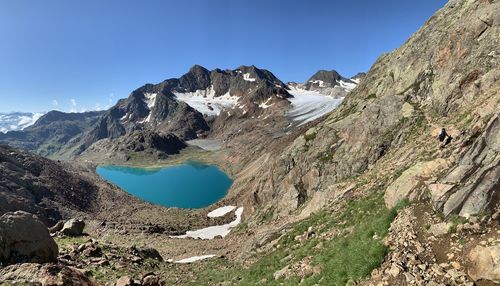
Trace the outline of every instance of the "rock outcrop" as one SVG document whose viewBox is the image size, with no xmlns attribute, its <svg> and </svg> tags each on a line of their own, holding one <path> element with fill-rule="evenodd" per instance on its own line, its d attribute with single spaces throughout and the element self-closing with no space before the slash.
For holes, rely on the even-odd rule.
<svg viewBox="0 0 500 286">
<path fill-rule="evenodd" d="M 342 193 L 343 189 L 335 186 L 369 172 L 375 182 L 388 191 L 386 197 L 389 206 L 405 198 L 431 199 L 436 209 L 448 215 L 455 214 L 470 216 L 499 205 L 499 180 L 500 152 L 498 148 L 500 96 L 499 40 L 497 36 L 500 29 L 500 4 L 496 1 L 449 1 L 449 3 L 428 20 L 426 24 L 398 49 L 379 58 L 361 82 L 327 118 L 305 130 L 309 136 L 297 133 L 288 138 L 292 143 L 285 145 L 282 140 L 267 148 L 260 158 L 270 158 L 259 168 L 249 166 L 240 182 L 237 178 L 234 184 L 237 193 L 250 203 L 258 205 L 261 212 L 272 210 L 276 216 L 282 216 L 326 193 Z M 415 162 L 442 162 L 432 172 L 418 171 L 421 167 Z M 444 127 L 452 139 L 446 146 L 437 140 L 437 134 Z M 401 188 L 402 181 L 408 181 L 411 185 Z M 249 184 L 255 187 L 248 193 Z"/>
<path fill-rule="evenodd" d="M 47 228 L 37 217 L 29 213 L 21 211 L 17 211 L 12 213 L 6 213 L 0 217 L 0 264 L 5 265 L 18 263 L 33 262 L 38 263 L 53 262 L 57 261 L 58 247 L 53 238 L 51 237 Z"/>
<path fill-rule="evenodd" d="M 468 270 L 468 274 L 476 281 L 482 279 L 490 280 L 496 283 L 500 283 L 500 245 L 488 246 L 490 247 L 477 246 L 469 252 L 468 258 L 470 265 Z"/>
<path fill-rule="evenodd" d="M 90 279 L 81 271 L 75 268 L 52 263 L 44 264 L 25 263 L 23 264 L 13 265 L 0 269 L 0 281 L 9 285 L 38 285 L 47 286 L 51 285 L 84 286 L 98 286 L 99 284 Z"/>
<path fill-rule="evenodd" d="M 60 231 L 63 234 L 69 236 L 79 236 L 83 234 L 84 226 L 85 228 L 85 223 L 83 220 L 77 219 L 71 219 L 67 221 L 66 221 Z"/>
</svg>

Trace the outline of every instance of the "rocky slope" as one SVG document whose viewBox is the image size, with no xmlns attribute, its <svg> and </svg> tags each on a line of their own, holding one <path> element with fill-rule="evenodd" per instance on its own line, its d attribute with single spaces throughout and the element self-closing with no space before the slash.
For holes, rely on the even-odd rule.
<svg viewBox="0 0 500 286">
<path fill-rule="evenodd" d="M 270 148 L 278 151 L 271 154 L 267 164 L 254 171 L 253 194 L 238 189 L 235 193 L 246 194 L 251 203 L 266 202 L 266 208 L 273 208 L 278 213 L 285 214 L 309 202 L 325 192 L 342 192 L 336 184 L 369 171 L 377 173 L 386 184 L 404 185 L 406 188 L 388 187 L 385 201 L 389 207 L 404 198 L 429 197 L 438 209 L 448 214 L 474 215 L 498 205 L 499 132 L 498 37 L 498 4 L 485 1 L 451 1 L 430 20 L 400 48 L 379 58 L 359 85 L 328 118 L 310 129 L 303 135 L 297 134 L 295 140 L 288 147 Z M 451 136 L 450 141 L 438 142 L 437 135 L 443 127 Z"/>
<path fill-rule="evenodd" d="M 397 50 L 381 56 L 359 84 L 332 113 L 291 127 L 287 112 L 294 94 L 269 74 L 246 67 L 233 71 L 208 71 L 196 65 L 186 76 L 146 88 L 114 109 L 120 115 L 113 116 L 101 129 L 104 135 L 135 149 L 144 147 L 119 136 L 125 134 L 146 139 L 142 126 L 150 131 L 169 122 L 154 121 L 156 101 L 149 107 L 143 100 L 161 98 L 189 103 L 194 107 L 183 110 L 211 126 L 212 135 L 224 141 L 224 147 L 213 160 L 234 175 L 235 181 L 228 195 L 221 204 L 242 206 L 244 223 L 235 227 L 227 237 L 204 241 L 169 237 L 174 233 L 182 233 L 210 220 L 205 217 L 175 217 L 185 221 L 185 225 L 173 227 L 164 221 L 173 216 L 172 212 L 137 202 L 112 192 L 102 192 L 101 202 L 114 202 L 100 207 L 100 212 L 122 222 L 95 222 L 87 229 L 93 237 L 119 244 L 122 248 L 107 246 L 105 253 L 88 251 L 98 248 L 100 243 L 93 241 L 71 244 L 60 262 L 91 270 L 103 282 L 116 281 L 124 272 L 137 276 L 152 269 L 161 274 L 161 279 L 172 284 L 228 285 L 467 285 L 490 286 L 499 281 L 498 264 L 500 233 L 499 229 L 500 109 L 499 60 L 500 2 L 484 0 L 452 0 Z M 210 254 L 213 260 L 188 266 L 157 262 L 153 264 L 122 249 L 131 240 L 157 247 L 162 256 L 180 258 Z M 334 74 L 324 74 L 313 80 L 337 80 Z M 196 129 L 176 131 L 179 138 L 193 132 L 201 132 Z M 217 104 L 207 103 L 204 98 L 219 98 Z M 124 277 L 126 283 L 132 284 L 130 277 Z M 59 244 L 68 244 L 63 237 Z M 132 116 L 135 122 L 125 121 Z"/>
<path fill-rule="evenodd" d="M 380 57 L 360 83 L 325 120 L 311 123 L 285 137 L 273 141 L 264 149 L 252 154 L 252 163 L 242 165 L 229 196 L 239 201 L 245 201 L 249 226 L 255 233 L 254 244 L 247 244 L 247 249 L 254 249 L 253 245 L 267 245 L 275 252 L 284 226 L 290 221 L 300 220 L 314 212 L 351 198 L 362 197 L 374 193 L 384 193 L 383 204 L 390 208 L 403 201 L 424 202 L 431 205 L 430 216 L 444 215 L 440 222 L 455 224 L 457 216 L 482 221 L 478 235 L 491 238 L 493 243 L 499 239 L 498 222 L 490 216 L 498 218 L 500 203 L 499 170 L 500 166 L 499 131 L 500 89 L 499 48 L 500 4 L 496 1 L 449 1 L 449 3 L 428 20 L 426 24 L 399 48 Z M 426 260 L 430 264 L 444 263 L 447 258 L 434 252 L 456 253 L 457 238 L 432 244 L 436 261 Z M 244 152 L 234 148 L 227 151 L 227 157 L 233 160 L 233 166 L 246 159 Z M 402 271 L 394 275 L 396 284 L 389 284 L 384 280 L 382 285 L 403 285 L 409 284 Z M 444 274 L 439 274 L 440 278 L 421 283 L 438 283 L 442 277 L 447 284 L 453 282 Z M 466 264 L 456 278 L 470 271 L 471 262 L 460 264 Z M 418 220 L 414 228 L 425 229 L 426 219 Z M 477 245 L 471 241 L 461 258 Z M 467 240 L 476 236 L 465 231 L 463 238 Z"/>
<path fill-rule="evenodd" d="M 48 226 L 52 226 L 60 220 L 75 217 L 90 219 L 102 222 L 107 221 L 104 225 L 106 229 L 133 233 L 151 230 L 168 234 L 177 234 L 190 226 L 204 226 L 208 221 L 200 218 L 203 212 L 192 212 L 180 209 L 167 209 L 144 202 L 131 196 L 114 186 L 102 180 L 95 172 L 95 166 L 74 162 L 56 162 L 34 154 L 9 147 L 0 144 L 0 214 L 20 210 L 35 214 Z M 156 145 L 160 150 L 166 143 L 170 149 L 170 144 L 184 144 L 175 137 L 170 136 L 158 137 L 155 133 L 145 138 L 142 146 L 136 145 L 128 146 L 132 148 L 141 148 L 149 144 Z M 137 142 L 143 141 L 139 138 Z"/>
<path fill-rule="evenodd" d="M 76 213 L 92 212 L 96 207 L 97 189 L 96 185 L 84 179 L 55 162 L 29 153 L 4 146 L 0 146 L 0 197 L 0 213 L 21 210 L 29 212 L 36 215 L 47 224 L 52 225 L 62 218 Z"/>
</svg>

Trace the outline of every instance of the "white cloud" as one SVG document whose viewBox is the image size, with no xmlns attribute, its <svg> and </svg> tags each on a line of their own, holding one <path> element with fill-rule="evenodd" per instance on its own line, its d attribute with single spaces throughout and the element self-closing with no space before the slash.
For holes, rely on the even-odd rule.
<svg viewBox="0 0 500 286">
<path fill-rule="evenodd" d="M 78 112 L 76 108 L 76 107 L 78 104 L 76 100 L 75 99 L 71 99 L 70 102 L 71 107 L 69 111 L 69 112 L 74 113 Z"/>
<path fill-rule="evenodd" d="M 53 100 L 52 103 L 53 106 L 58 106 L 59 104 L 57 100 Z"/>
</svg>

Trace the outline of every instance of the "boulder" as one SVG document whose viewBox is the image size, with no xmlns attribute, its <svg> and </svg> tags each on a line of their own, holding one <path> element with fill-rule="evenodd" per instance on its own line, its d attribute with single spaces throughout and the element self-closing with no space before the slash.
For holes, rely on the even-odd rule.
<svg viewBox="0 0 500 286">
<path fill-rule="evenodd" d="M 42 263 L 49 262 L 56 262 L 58 254 L 58 247 L 53 238 L 51 237 L 47 228 L 35 215 L 22 211 L 17 211 L 12 213 L 6 213 L 0 217 L 0 264 L 4 265 L 17 263 L 30 262 Z"/>
<path fill-rule="evenodd" d="M 128 276 L 124 276 L 120 278 L 119 278 L 116 283 L 115 286 L 133 286 L 134 284 L 134 282 L 132 278 Z"/>
<path fill-rule="evenodd" d="M 159 286 L 161 285 L 159 277 L 156 274 L 152 273 L 148 273 L 144 275 L 143 276 L 141 280 L 141 285 L 144 286 Z"/>
<path fill-rule="evenodd" d="M 273 276 L 275 280 L 277 280 L 286 276 L 287 272 L 288 272 L 290 267 L 288 266 L 290 265 L 288 265 L 283 268 L 275 272 L 274 272 Z"/>
<path fill-rule="evenodd" d="M 444 203 L 445 203 L 447 198 L 446 196 L 455 186 L 454 184 L 434 183 L 428 185 L 429 194 L 434 206 L 436 209 L 440 209 Z"/>
<path fill-rule="evenodd" d="M 420 162 L 409 168 L 405 171 L 391 184 L 387 187 L 384 197 L 385 202 L 387 207 L 390 208 L 394 207 L 399 201 L 406 199 L 414 199 L 418 197 L 418 193 L 425 180 L 438 175 L 438 173 L 449 166 L 450 162 L 444 159 L 437 159 L 432 161 Z"/>
<path fill-rule="evenodd" d="M 81 220 L 77 219 L 70 219 L 65 223 L 61 230 L 61 233 L 68 236 L 78 236 L 82 235 L 84 227 L 85 227 L 85 222 Z"/>
<path fill-rule="evenodd" d="M 55 233 L 61 231 L 62 227 L 63 229 L 64 223 L 63 221 L 58 221 L 55 225 L 49 228 L 49 232 L 51 233 Z"/>
<path fill-rule="evenodd" d="M 99 284 L 87 277 L 81 270 L 63 265 L 50 263 L 46 264 L 25 263 L 23 264 L 18 264 L 5 267 L 0 269 L 0 281 L 8 285 L 53 285 L 76 286 L 98 286 Z"/>
<path fill-rule="evenodd" d="M 430 226 L 429 232 L 433 234 L 435 236 L 440 236 L 448 233 L 449 232 L 452 225 L 451 223 L 443 222 L 440 223 L 438 223 Z"/>
<path fill-rule="evenodd" d="M 496 283 L 500 283 L 500 245 L 488 246 L 490 247 L 477 246 L 471 250 L 468 256 L 469 265 L 468 269 L 468 273 L 471 278 L 476 281 L 482 279 L 490 280 Z"/>
<path fill-rule="evenodd" d="M 159 261 L 163 261 L 162 257 L 156 249 L 149 247 L 139 247 L 133 246 L 129 249 L 131 253 L 132 254 L 144 259 L 155 259 Z"/>
</svg>

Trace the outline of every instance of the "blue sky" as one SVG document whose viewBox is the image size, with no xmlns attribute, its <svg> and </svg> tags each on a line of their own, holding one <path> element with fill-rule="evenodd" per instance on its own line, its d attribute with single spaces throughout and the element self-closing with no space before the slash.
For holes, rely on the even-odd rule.
<svg viewBox="0 0 500 286">
<path fill-rule="evenodd" d="M 304 81 L 319 69 L 334 69 L 348 78 L 359 71 L 366 71 L 380 54 L 397 48 L 437 10 L 445 4 L 444 0 L 403 1 L 399 0 L 357 0 L 347 1 L 325 0 L 140 0 L 93 0 L 77 1 L 55 0 L 0 0 L 0 112 L 15 111 L 47 111 L 52 109 L 77 111 L 107 107 L 145 83 L 154 83 L 184 74 L 194 63 L 210 68 L 232 69 L 242 65 L 253 65 L 268 69 L 284 81 Z"/>
</svg>

